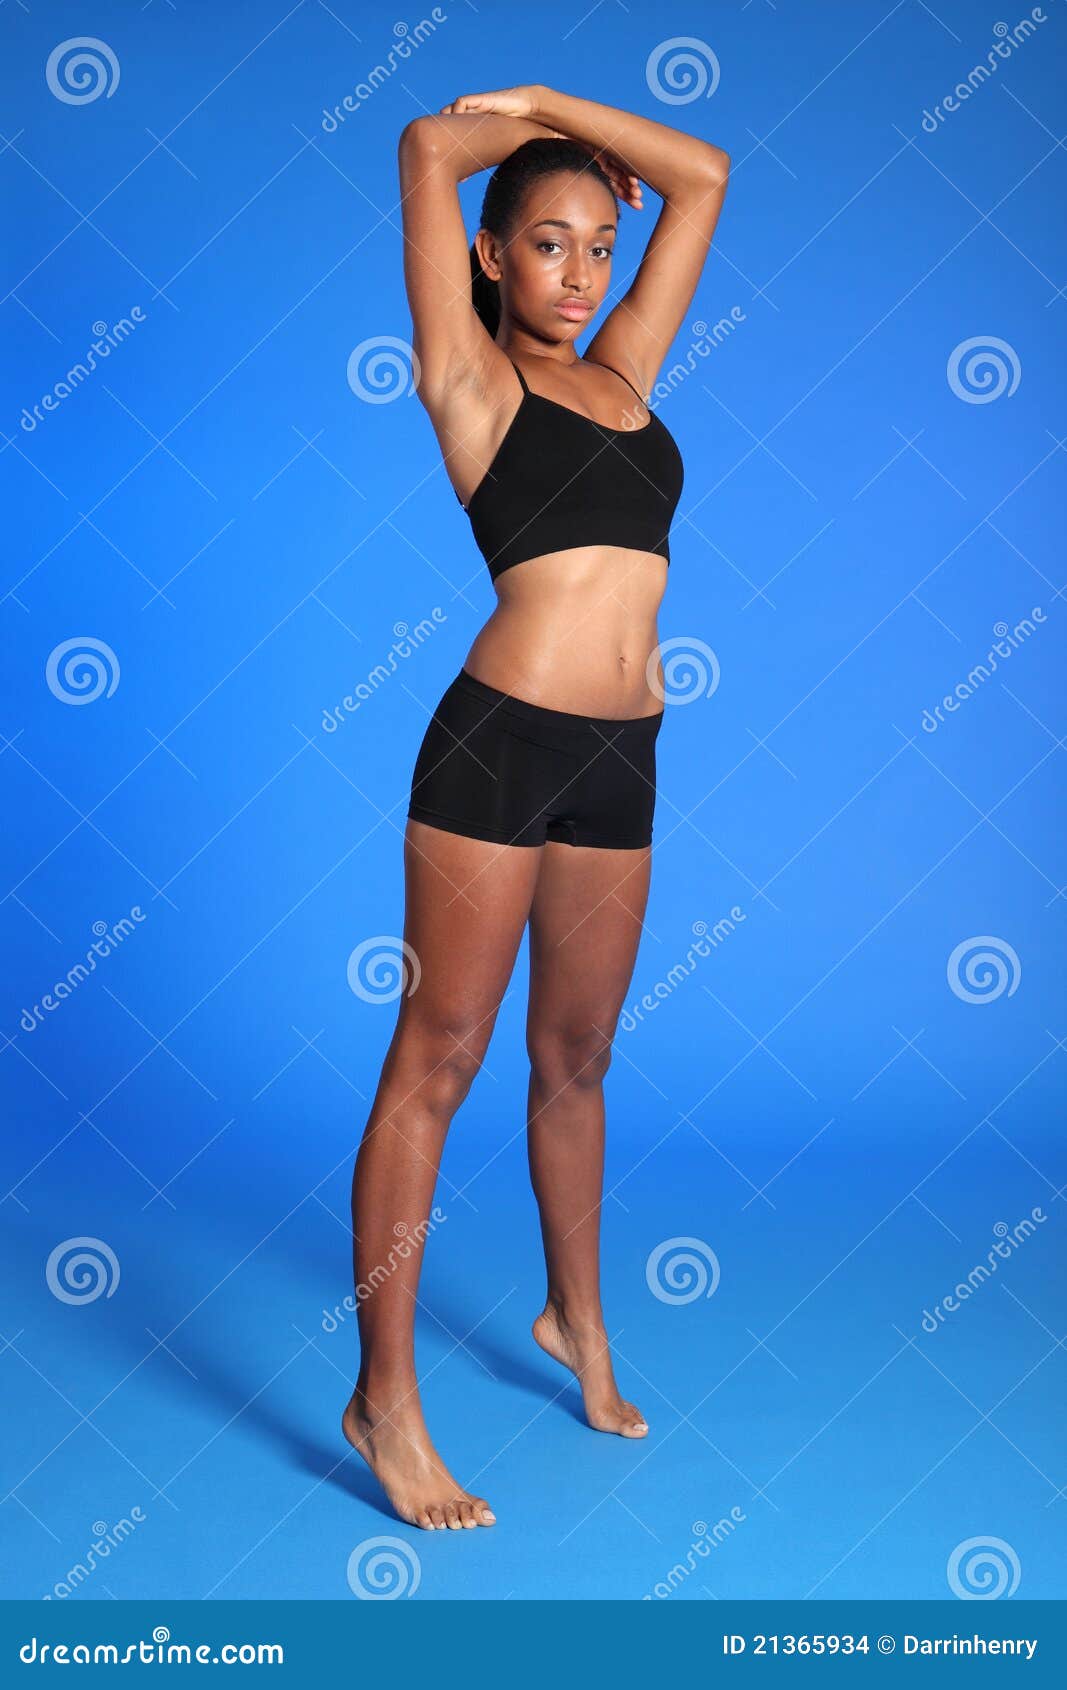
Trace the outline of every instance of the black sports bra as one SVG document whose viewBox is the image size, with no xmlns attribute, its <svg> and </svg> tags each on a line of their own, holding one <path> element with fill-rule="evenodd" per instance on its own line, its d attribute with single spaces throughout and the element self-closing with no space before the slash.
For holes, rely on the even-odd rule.
<svg viewBox="0 0 1067 1690">
<path fill-rule="evenodd" d="M 532 390 L 512 359 L 523 397 L 489 467 L 466 507 L 476 542 L 494 579 L 509 567 L 542 554 L 595 545 L 613 545 L 661 555 L 669 564 L 669 528 L 683 487 L 683 461 L 672 435 L 655 411 L 642 427 L 614 429 Z"/>
</svg>

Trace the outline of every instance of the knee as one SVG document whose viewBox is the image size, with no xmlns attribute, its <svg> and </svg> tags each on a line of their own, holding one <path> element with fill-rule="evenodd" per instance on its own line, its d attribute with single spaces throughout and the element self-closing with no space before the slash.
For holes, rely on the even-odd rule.
<svg viewBox="0 0 1067 1690">
<path fill-rule="evenodd" d="M 413 1095 L 435 1116 L 449 1118 L 466 1097 L 481 1067 L 484 1054 L 484 1029 L 460 1020 L 420 1022 L 407 1028 L 401 1038 L 398 1053 L 398 1065 Z"/>
<path fill-rule="evenodd" d="M 557 1026 L 530 1030 L 527 1037 L 527 1046 L 532 1069 L 536 1079 L 554 1094 L 567 1087 L 590 1088 L 600 1085 L 610 1066 L 613 1027 L 600 1022 L 577 1027 Z"/>
</svg>

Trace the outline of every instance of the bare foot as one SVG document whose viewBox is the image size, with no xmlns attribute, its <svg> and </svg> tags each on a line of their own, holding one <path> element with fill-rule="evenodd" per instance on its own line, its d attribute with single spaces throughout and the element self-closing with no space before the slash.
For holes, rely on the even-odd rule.
<svg viewBox="0 0 1067 1690">
<path fill-rule="evenodd" d="M 560 1309 L 550 1301 L 534 1322 L 532 1330 L 535 1340 L 544 1351 L 576 1374 L 581 1385 L 587 1421 L 595 1429 L 638 1438 L 647 1436 L 648 1426 L 636 1406 L 621 1397 L 615 1382 L 606 1333 L 602 1321 L 566 1319 Z"/>
<path fill-rule="evenodd" d="M 389 1415 L 377 1403 L 373 1409 L 357 1387 L 342 1415 L 342 1429 L 347 1440 L 363 1457 L 379 1481 L 400 1518 L 423 1529 L 460 1528 L 494 1524 L 496 1518 L 485 1499 L 471 1495 L 456 1484 L 432 1445 L 415 1392 L 409 1393 Z"/>
</svg>

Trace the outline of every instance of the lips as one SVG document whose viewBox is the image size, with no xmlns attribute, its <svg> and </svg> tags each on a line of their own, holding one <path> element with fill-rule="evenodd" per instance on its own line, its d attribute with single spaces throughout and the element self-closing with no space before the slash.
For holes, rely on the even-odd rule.
<svg viewBox="0 0 1067 1690">
<path fill-rule="evenodd" d="M 569 299 L 557 303 L 555 310 L 570 320 L 582 320 L 590 314 L 591 306 L 584 302 L 573 299 Z"/>
</svg>

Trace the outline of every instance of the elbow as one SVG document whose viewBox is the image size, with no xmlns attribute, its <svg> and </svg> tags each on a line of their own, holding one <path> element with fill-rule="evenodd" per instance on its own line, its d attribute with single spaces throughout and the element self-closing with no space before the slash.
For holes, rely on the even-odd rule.
<svg viewBox="0 0 1067 1690">
<path fill-rule="evenodd" d="M 400 134 L 398 145 L 398 156 L 402 158 L 416 155 L 429 155 L 435 151 L 440 132 L 440 124 L 433 115 L 421 115 L 406 124 Z"/>
<path fill-rule="evenodd" d="M 709 144 L 705 150 L 706 154 L 704 166 L 706 178 L 717 186 L 725 185 L 728 179 L 731 161 L 730 156 L 725 150 Z"/>
<path fill-rule="evenodd" d="M 727 188 L 731 159 L 726 151 L 710 144 L 699 143 L 699 152 L 687 162 L 685 172 L 668 197 L 676 198 L 686 209 L 688 215 L 696 215 L 711 207 L 717 212 Z"/>
</svg>

